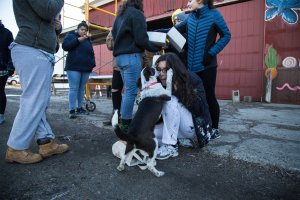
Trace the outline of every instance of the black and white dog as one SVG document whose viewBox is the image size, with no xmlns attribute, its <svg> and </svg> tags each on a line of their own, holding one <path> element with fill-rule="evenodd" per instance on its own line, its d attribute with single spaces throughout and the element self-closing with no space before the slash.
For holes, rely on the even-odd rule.
<svg viewBox="0 0 300 200">
<path fill-rule="evenodd" d="M 170 68 L 167 73 L 166 90 L 157 80 L 158 73 L 155 68 L 147 67 L 142 70 L 141 75 L 141 80 L 142 88 L 141 95 L 142 99 L 138 106 L 138 108 L 130 125 L 127 133 L 122 132 L 118 125 L 118 117 L 114 116 L 112 121 L 112 125 L 116 134 L 121 140 L 126 141 L 126 149 L 124 153 L 120 155 L 121 159 L 119 166 L 116 168 L 120 171 L 124 170 L 125 164 L 128 158 L 132 158 L 132 155 L 139 151 L 140 154 L 144 156 L 143 160 L 146 165 L 144 169 L 148 168 L 155 176 L 159 177 L 164 175 L 164 172 L 158 171 L 155 167 L 156 163 L 155 159 L 157 154 L 158 144 L 157 140 L 154 134 L 154 129 L 155 125 L 161 114 L 164 102 L 171 99 L 172 85 L 172 80 L 173 72 Z M 117 112 L 114 113 L 117 115 Z"/>
</svg>

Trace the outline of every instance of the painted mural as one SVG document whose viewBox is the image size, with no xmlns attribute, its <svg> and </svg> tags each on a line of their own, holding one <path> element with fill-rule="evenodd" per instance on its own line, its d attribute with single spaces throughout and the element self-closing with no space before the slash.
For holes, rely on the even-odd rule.
<svg viewBox="0 0 300 200">
<path fill-rule="evenodd" d="M 265 56 L 265 68 L 266 66 L 265 75 L 266 76 L 265 83 L 266 83 L 265 98 L 265 102 L 288 103 L 293 103 L 300 104 L 300 42 L 299 38 L 300 32 L 299 14 L 300 10 L 300 0 L 266 0 L 265 21 L 266 21 Z"/>
<path fill-rule="evenodd" d="M 300 9 L 300 1 L 298 0 L 266 0 L 266 5 L 268 9 L 266 10 L 265 15 L 265 20 L 267 21 L 271 20 L 277 16 L 281 16 L 284 21 L 289 24 L 296 24 L 298 21 L 298 15 L 296 11 L 294 10 L 299 9 Z"/>
</svg>

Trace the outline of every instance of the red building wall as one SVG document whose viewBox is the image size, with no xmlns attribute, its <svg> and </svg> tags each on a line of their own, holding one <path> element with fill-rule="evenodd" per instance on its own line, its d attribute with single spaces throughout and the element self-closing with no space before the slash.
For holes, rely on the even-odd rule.
<svg viewBox="0 0 300 200">
<path fill-rule="evenodd" d="M 230 43 L 225 48 L 218 56 L 218 70 L 216 90 L 217 96 L 220 99 L 232 99 L 232 90 L 239 90 L 241 99 L 242 100 L 244 96 L 252 96 L 253 101 L 260 101 L 263 93 L 262 84 L 263 59 L 264 37 L 264 1 L 260 0 L 253 0 L 245 2 L 217 8 L 221 11 L 221 12 L 231 32 L 232 36 Z"/>
<path fill-rule="evenodd" d="M 112 52 L 108 50 L 105 44 L 101 45 L 94 46 L 94 50 L 96 63 L 96 67 L 92 71 L 100 75 L 111 75 L 113 70 L 112 69 L 112 61 L 113 59 Z"/>
</svg>

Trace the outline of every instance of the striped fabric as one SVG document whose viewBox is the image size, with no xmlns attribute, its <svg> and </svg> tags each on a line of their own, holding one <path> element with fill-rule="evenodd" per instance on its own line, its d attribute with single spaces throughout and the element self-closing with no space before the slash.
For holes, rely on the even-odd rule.
<svg viewBox="0 0 300 200">
<path fill-rule="evenodd" d="M 216 55 L 227 45 L 230 40 L 231 36 L 230 32 L 221 14 L 217 9 L 211 9 L 206 5 L 196 11 L 191 13 L 187 19 L 175 27 L 181 32 L 188 32 L 187 44 L 188 42 L 188 70 L 195 72 L 199 72 L 203 70 L 209 66 L 203 66 L 202 61 L 203 63 L 204 56 L 208 53 L 210 57 L 214 58 L 214 65 L 217 66 L 216 59 Z M 218 33 L 220 35 L 220 39 L 216 42 L 216 37 Z"/>
</svg>

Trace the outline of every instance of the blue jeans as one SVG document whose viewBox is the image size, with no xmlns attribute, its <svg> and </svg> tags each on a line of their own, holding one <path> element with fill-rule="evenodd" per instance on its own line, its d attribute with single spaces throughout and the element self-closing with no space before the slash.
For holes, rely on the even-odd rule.
<svg viewBox="0 0 300 200">
<path fill-rule="evenodd" d="M 71 71 L 67 71 L 68 80 L 69 84 L 69 109 L 72 110 L 82 107 L 85 90 L 86 83 L 89 77 L 90 73 L 88 72 Z M 77 102 L 77 107 L 76 105 Z"/>
<path fill-rule="evenodd" d="M 133 53 L 135 54 L 126 54 L 117 56 L 115 59 L 117 65 L 120 70 L 121 75 L 124 83 L 124 94 L 122 99 L 121 112 L 121 118 L 124 119 L 132 119 L 132 116 L 134 104 L 137 92 L 137 81 L 140 76 L 142 62 L 141 64 L 141 54 L 137 53 Z"/>
</svg>

